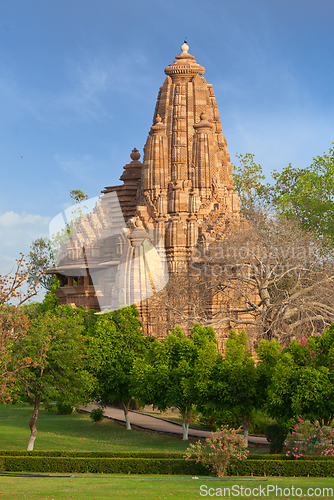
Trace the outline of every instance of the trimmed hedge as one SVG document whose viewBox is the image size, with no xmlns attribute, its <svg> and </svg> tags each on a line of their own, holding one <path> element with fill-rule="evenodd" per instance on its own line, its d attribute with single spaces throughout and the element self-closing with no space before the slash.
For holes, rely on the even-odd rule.
<svg viewBox="0 0 334 500">
<path fill-rule="evenodd" d="M 13 472 L 28 472 L 59 473 L 89 473 L 128 474 L 154 474 L 201 475 L 208 475 L 208 470 L 194 460 L 175 459 L 135 458 L 82 458 L 48 457 L 7 456 L 5 457 L 0 457 L 1 470 Z"/>
<path fill-rule="evenodd" d="M 307 477 L 334 477 L 334 460 L 260 460 L 256 460 L 248 459 L 229 467 L 227 473 L 234 476 L 260 476 Z"/>
<path fill-rule="evenodd" d="M 249 454 L 248 459 L 251 460 L 272 460 L 295 461 L 297 460 L 293 457 L 284 455 L 270 454 Z M 326 455 L 306 455 L 299 458 L 298 461 L 302 460 L 315 461 L 321 460 L 322 461 L 330 460 L 334 461 L 334 456 L 332 455 L 324 456 Z M 1 456 L 1 451 L 0 454 Z"/>
<path fill-rule="evenodd" d="M 153 452 L 102 452 L 98 451 L 94 452 L 74 451 L 46 451 L 36 450 L 30 451 L 22 450 L 18 451 L 8 450 L 0 450 L 0 456 L 31 456 L 40 457 L 38 456 L 49 457 L 90 458 L 148 458 L 171 459 L 182 459 L 184 454 L 183 453 Z"/>
<path fill-rule="evenodd" d="M 106 452 L 96 451 L 92 452 L 76 451 L 44 451 L 38 450 L 30 451 L 22 450 L 18 451 L 8 450 L 0 450 L 0 456 L 33 456 L 37 457 L 41 456 L 46 457 L 93 458 L 141 458 L 174 459 L 183 459 L 184 454 L 179 452 L 170 453 L 166 452 L 142 452 L 138 451 L 128 452 Z M 248 460 L 258 460 L 262 461 L 273 460 L 295 461 L 294 457 L 287 457 L 286 455 L 268 454 L 248 454 Z M 298 461 L 304 460 L 319 461 L 334 460 L 334 455 L 330 455 L 326 456 L 322 455 L 305 455 L 298 459 Z"/>
<path fill-rule="evenodd" d="M 211 469 L 195 462 L 195 459 L 185 460 L 181 453 L 153 453 L 131 452 L 100 452 L 22 451 L 0 451 L 0 470 L 10 472 L 74 473 L 145 474 L 167 474 L 190 475 L 196 476 L 213 474 Z M 227 474 L 231 476 L 286 476 L 334 477 L 334 456 L 304 456 L 297 460 L 281 455 L 257 455 L 253 454 L 245 461 L 235 463 L 228 468 Z"/>
</svg>

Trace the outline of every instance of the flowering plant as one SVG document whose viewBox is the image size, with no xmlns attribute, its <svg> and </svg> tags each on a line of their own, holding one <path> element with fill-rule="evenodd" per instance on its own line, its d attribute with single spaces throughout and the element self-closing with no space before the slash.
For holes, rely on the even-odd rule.
<svg viewBox="0 0 334 500">
<path fill-rule="evenodd" d="M 218 477 L 223 477 L 228 466 L 233 460 L 242 460 L 246 459 L 249 452 L 246 450 L 247 446 L 247 442 L 241 435 L 237 435 L 237 430 L 228 428 L 228 426 L 222 426 L 219 432 L 212 433 L 210 437 L 206 439 L 204 443 L 200 441 L 196 442 L 196 444 L 190 444 L 185 453 L 185 458 L 188 459 L 193 455 L 197 456 L 196 461 L 205 464 L 213 466 L 214 469 Z"/>
<path fill-rule="evenodd" d="M 293 449 L 286 453 L 287 456 L 293 456 L 296 460 L 305 454 L 310 455 L 316 454 L 329 455 L 334 455 L 334 429 L 325 426 L 321 426 L 319 422 L 312 423 L 309 421 L 299 418 L 296 422 L 290 436 L 286 440 L 285 445 Z M 294 422 L 292 418 L 290 422 Z"/>
</svg>

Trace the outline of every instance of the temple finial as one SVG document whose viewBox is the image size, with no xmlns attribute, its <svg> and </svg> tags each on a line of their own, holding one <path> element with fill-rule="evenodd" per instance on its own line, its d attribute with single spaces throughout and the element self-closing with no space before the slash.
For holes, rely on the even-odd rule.
<svg viewBox="0 0 334 500">
<path fill-rule="evenodd" d="M 186 54 L 188 53 L 189 47 L 186 41 L 186 39 L 181 47 L 182 53 L 182 54 Z"/>
<path fill-rule="evenodd" d="M 140 154 L 139 152 L 135 147 L 132 151 L 131 155 L 130 153 L 130 157 L 133 161 L 137 161 L 139 160 L 141 155 Z"/>
</svg>

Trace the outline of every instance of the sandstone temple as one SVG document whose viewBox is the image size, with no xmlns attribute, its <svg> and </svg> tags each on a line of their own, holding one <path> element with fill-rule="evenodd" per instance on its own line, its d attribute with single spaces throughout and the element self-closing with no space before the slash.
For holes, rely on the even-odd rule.
<svg viewBox="0 0 334 500">
<path fill-rule="evenodd" d="M 165 68 L 166 79 L 159 91 L 151 127 L 143 151 L 142 162 L 140 153 L 135 148 L 131 154 L 131 161 L 122 168 L 121 185 L 106 187 L 92 212 L 79 216 L 74 235 L 61 247 L 57 268 L 49 271 L 56 273 L 61 287 L 55 292 L 61 304 L 83 305 L 101 311 L 133 303 L 137 304 L 146 332 L 160 337 L 165 335 L 167 320 L 173 317 L 173 308 L 167 308 L 168 296 L 175 295 L 176 288 L 183 291 L 193 249 L 223 236 L 230 221 L 239 219 L 240 206 L 238 196 L 233 186 L 231 163 L 213 89 L 203 76 L 205 70 L 188 51 L 190 47 L 184 42 L 174 62 Z M 168 292 L 168 277 L 179 276 L 179 288 L 176 280 Z M 208 303 L 208 307 L 214 308 L 214 303 Z"/>
</svg>

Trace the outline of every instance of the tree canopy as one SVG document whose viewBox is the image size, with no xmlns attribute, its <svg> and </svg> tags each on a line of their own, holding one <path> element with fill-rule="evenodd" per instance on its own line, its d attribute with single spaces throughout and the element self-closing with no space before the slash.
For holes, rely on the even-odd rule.
<svg viewBox="0 0 334 500">
<path fill-rule="evenodd" d="M 160 411 L 164 411 L 169 407 L 179 408 L 183 418 L 183 439 L 187 441 L 191 411 L 194 405 L 202 401 L 210 371 L 217 355 L 217 350 L 215 334 L 212 328 L 205 328 L 195 324 L 190 336 L 186 337 L 180 327 L 175 328 L 163 341 L 153 343 L 144 361 L 137 361 L 134 366 L 134 372 L 136 380 L 136 392 L 141 401 L 145 404 L 154 404 Z"/>
<path fill-rule="evenodd" d="M 218 357 L 209 382 L 208 397 L 214 404 L 217 408 L 228 410 L 234 414 L 239 424 L 243 426 L 245 439 L 247 439 L 251 421 L 251 414 L 254 409 L 262 407 L 265 402 L 261 396 L 262 392 L 259 382 L 259 375 L 250 347 L 249 340 L 244 329 L 239 334 L 235 330 L 231 330 L 224 348 L 224 354 Z"/>
<path fill-rule="evenodd" d="M 255 163 L 254 155 L 250 154 L 238 155 L 240 166 L 233 166 L 233 173 L 235 187 L 239 195 L 243 215 L 247 218 L 253 214 L 255 208 L 264 205 L 278 215 L 297 221 L 303 230 L 310 231 L 323 239 L 329 238 L 334 243 L 334 147 L 331 147 L 328 153 L 314 157 L 310 166 L 300 168 L 294 167 L 290 164 L 279 172 L 274 170 L 271 175 L 273 183 L 264 183 L 265 178 L 261 165 Z"/>
<path fill-rule="evenodd" d="M 5 275 L 0 275 L 0 402 L 6 402 L 12 400 L 11 388 L 23 368 L 31 365 L 33 361 L 29 355 L 22 356 L 16 363 L 12 363 L 11 356 L 13 349 L 21 345 L 27 334 L 31 322 L 22 307 L 24 304 L 38 293 L 39 286 L 39 282 L 42 272 L 41 270 L 37 273 L 33 282 L 28 282 L 27 263 L 23 254 L 20 254 L 20 257 L 16 261 L 12 272 Z"/>
<path fill-rule="evenodd" d="M 21 341 L 20 345 L 15 344 L 11 357 L 11 362 L 15 365 L 28 356 L 32 360 L 31 364 L 20 371 L 20 376 L 15 379 L 15 383 L 12 389 L 17 394 L 25 394 L 27 399 L 34 407 L 33 415 L 29 424 L 31 433 L 27 450 L 32 450 L 37 434 L 36 424 L 41 402 L 45 403 L 60 400 L 67 404 L 73 405 L 82 404 L 88 402 L 92 395 L 94 383 L 93 377 L 87 372 L 84 351 L 84 340 L 83 336 L 84 326 L 82 317 L 78 311 L 68 306 L 60 306 L 39 313 L 31 322 L 27 334 Z"/>
<path fill-rule="evenodd" d="M 123 408 L 128 431 L 131 429 L 128 413 L 131 399 L 134 395 L 132 372 L 135 361 L 142 358 L 148 346 L 149 339 L 144 337 L 138 312 L 135 306 L 131 306 L 99 315 L 89 339 L 89 364 L 91 372 L 97 377 L 96 397 L 106 404 L 119 400 Z"/>
<path fill-rule="evenodd" d="M 309 420 L 319 420 L 325 425 L 329 425 L 334 416 L 334 324 L 322 333 L 312 335 L 307 339 L 295 339 L 288 345 L 283 348 L 273 372 L 271 384 L 269 388 L 267 405 L 270 413 L 273 417 L 286 421 L 300 414 Z"/>
</svg>

